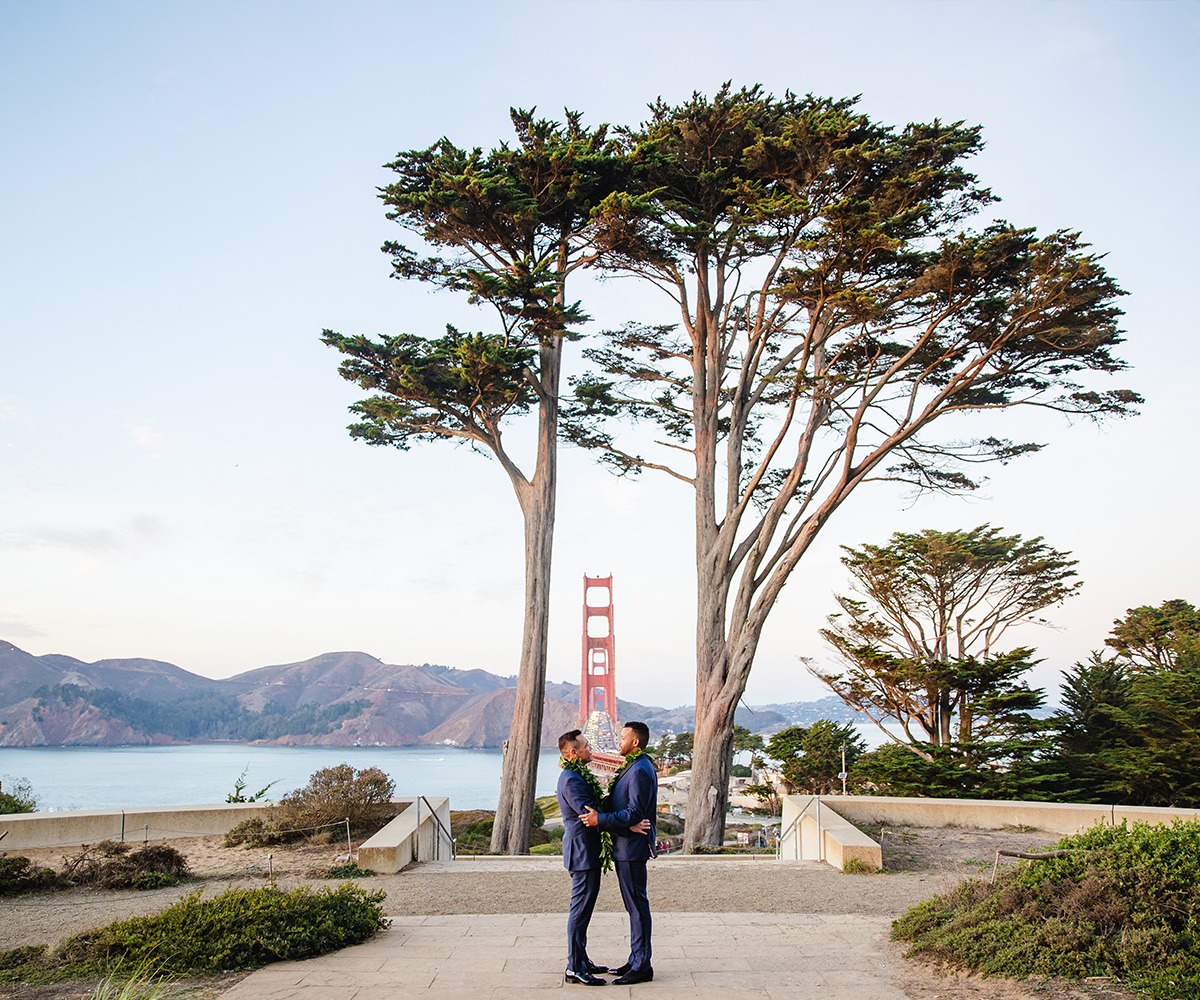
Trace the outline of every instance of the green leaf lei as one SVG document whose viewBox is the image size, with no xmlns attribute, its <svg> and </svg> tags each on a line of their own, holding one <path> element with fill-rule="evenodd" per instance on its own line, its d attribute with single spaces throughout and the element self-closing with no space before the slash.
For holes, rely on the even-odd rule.
<svg viewBox="0 0 1200 1000">
<path fill-rule="evenodd" d="M 631 764 L 641 757 L 645 755 L 646 750 L 639 748 L 624 757 L 624 762 L 613 775 L 609 782 L 607 791 L 605 797 L 605 804 L 608 805 L 613 791 L 618 781 Z"/>
<path fill-rule="evenodd" d="M 574 772 L 582 777 L 589 786 L 597 813 L 610 810 L 612 792 L 620 778 L 632 763 L 645 754 L 645 750 L 640 748 L 624 756 L 624 761 L 609 781 L 607 790 L 602 790 L 596 775 L 580 761 L 560 756 L 560 767 Z M 607 873 L 613 869 L 613 850 L 612 835 L 606 831 L 601 831 L 601 841 L 600 858 L 602 872 Z"/>
<path fill-rule="evenodd" d="M 581 761 L 560 756 L 560 767 L 574 772 L 582 777 L 588 785 L 593 799 L 593 805 L 597 812 L 604 811 L 607 804 L 607 794 L 602 790 L 596 775 Z M 606 873 L 612 870 L 613 864 L 613 849 L 611 833 L 605 831 L 600 831 L 600 861 L 602 872 Z"/>
</svg>

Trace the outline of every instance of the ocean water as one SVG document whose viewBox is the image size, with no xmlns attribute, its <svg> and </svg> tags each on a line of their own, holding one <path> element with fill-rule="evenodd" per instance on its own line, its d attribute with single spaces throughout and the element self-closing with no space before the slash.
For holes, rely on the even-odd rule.
<svg viewBox="0 0 1200 1000">
<path fill-rule="evenodd" d="M 357 769 L 377 766 L 394 778 L 397 796 L 450 796 L 452 809 L 495 808 L 498 800 L 501 762 L 501 750 L 428 747 L 284 747 L 229 744 L 160 747 L 106 747 L 0 748 L 0 782 L 10 777 L 29 779 L 39 802 L 38 811 L 140 807 L 223 802 L 244 769 L 247 795 L 276 780 L 267 797 L 274 799 L 291 790 L 305 785 L 312 773 L 321 768 L 347 762 Z M 539 760 L 537 795 L 552 794 L 559 774 L 557 750 L 545 750 Z"/>
<path fill-rule="evenodd" d="M 266 797 L 276 799 L 289 790 L 304 786 L 315 770 L 345 762 L 356 768 L 379 767 L 394 779 L 398 796 L 449 796 L 452 809 L 494 809 L 498 801 L 501 759 L 501 750 L 442 747 L 286 747 L 233 744 L 199 744 L 167 747 L 102 747 L 0 748 L 0 783 L 10 777 L 30 780 L 42 811 L 141 807 L 224 802 L 244 769 L 247 796 L 275 780 Z M 553 793 L 559 773 L 557 750 L 549 749 L 540 755 L 536 789 L 539 796 Z M 887 739 L 870 723 L 856 726 L 870 748 L 879 745 Z M 738 763 L 749 763 L 749 754 L 738 754 Z"/>
</svg>

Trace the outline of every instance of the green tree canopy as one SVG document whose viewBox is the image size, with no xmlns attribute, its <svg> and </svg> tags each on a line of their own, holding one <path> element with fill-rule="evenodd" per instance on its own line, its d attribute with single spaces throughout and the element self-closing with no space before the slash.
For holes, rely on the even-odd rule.
<svg viewBox="0 0 1200 1000">
<path fill-rule="evenodd" d="M 1173 667 L 1182 650 L 1200 644 L 1200 611 L 1183 599 L 1166 600 L 1158 607 L 1144 606 L 1127 610 L 1125 618 L 1114 621 L 1114 627 L 1105 644 L 1116 651 L 1116 655 L 1137 670 L 1153 670 Z"/>
<path fill-rule="evenodd" d="M 1041 621 L 1040 612 L 1072 595 L 1082 584 L 1074 579 L 1075 561 L 1038 538 L 1027 540 L 985 525 L 968 531 L 897 533 L 883 546 L 844 547 L 843 565 L 849 570 L 858 597 L 837 596 L 841 611 L 832 615 L 822 634 L 848 666 L 840 673 L 809 668 L 850 706 L 862 712 L 892 739 L 912 746 L 970 744 L 1008 735 L 1031 724 L 1031 715 L 1043 699 L 1020 678 L 1036 663 L 1028 646 L 1001 652 L 996 646 L 1011 626 Z M 885 727 L 888 720 L 900 723 L 905 740 Z"/>
<path fill-rule="evenodd" d="M 1200 774 L 1195 763 L 1200 757 L 1200 649 L 1194 644 L 1182 644 L 1172 663 L 1159 667 L 1133 663 L 1118 657 L 1106 659 L 1095 651 L 1086 662 L 1076 664 L 1064 677 L 1062 710 L 1053 719 L 1057 732 L 1055 769 L 1062 772 L 1058 785 L 1060 795 L 1075 800 L 1192 808 L 1200 806 Z"/>
<path fill-rule="evenodd" d="M 784 585 L 835 510 L 863 483 L 887 478 L 923 490 L 968 490 L 979 484 L 972 463 L 1010 460 L 1039 446 L 985 434 L 961 439 L 941 427 L 958 415 L 1028 406 L 1093 417 L 1125 415 L 1140 398 L 1126 390 L 1093 387 L 1090 376 L 1119 372 L 1118 287 L 1077 232 L 1038 233 L 999 221 L 969 231 L 968 218 L 995 200 L 964 165 L 983 145 L 979 127 L 936 120 L 893 128 L 859 113 L 853 101 L 725 87 L 711 98 L 698 94 L 679 105 L 655 102 L 648 121 L 627 133 L 638 188 L 652 209 L 634 218 L 614 265 L 663 291 L 679 325 L 640 320 L 611 333 L 588 354 L 596 369 L 579 380 L 566 434 L 621 472 L 660 470 L 692 486 L 697 570 L 697 721 L 686 843 L 721 844 L 734 709 L 747 681 L 763 626 Z M 658 433 L 644 454 L 621 438 L 612 420 L 645 421 Z"/>
<path fill-rule="evenodd" d="M 535 118 L 533 111 L 511 111 L 517 141 L 488 151 L 462 148 L 445 139 L 426 149 L 402 152 L 388 165 L 396 179 L 380 190 L 389 218 L 422 240 L 424 255 L 402 240 L 384 243 L 395 277 L 418 280 L 489 307 L 497 327 L 491 332 L 463 334 L 451 326 L 436 340 L 405 332 L 376 340 L 325 330 L 321 338 L 346 356 L 339 373 L 373 394 L 350 407 L 360 419 L 349 427 L 351 435 L 370 444 L 406 448 L 416 441 L 466 439 L 497 459 L 510 480 L 523 514 L 525 541 L 525 615 L 514 720 L 502 766 L 500 797 L 492 835 L 492 849 L 506 853 L 528 852 L 543 708 L 552 545 L 555 514 L 560 383 L 563 345 L 586 314 L 565 296 L 567 279 L 578 269 L 596 264 L 622 242 L 621 230 L 598 221 L 605 203 L 626 190 L 626 159 L 604 129 L 585 130 L 578 114 L 568 112 L 564 123 Z M 503 440 L 506 420 L 537 406 L 537 452 L 532 473 L 520 468 Z M 617 198 L 631 228 L 637 220 L 636 199 Z"/>
</svg>

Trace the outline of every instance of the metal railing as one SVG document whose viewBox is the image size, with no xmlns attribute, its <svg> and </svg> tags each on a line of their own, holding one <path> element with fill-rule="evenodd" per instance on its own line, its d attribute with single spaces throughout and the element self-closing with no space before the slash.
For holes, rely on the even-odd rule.
<svg viewBox="0 0 1200 1000">
<path fill-rule="evenodd" d="M 421 825 L 420 806 L 421 802 L 425 803 L 441 835 L 445 837 L 450 846 L 451 860 L 456 860 L 456 851 L 457 843 L 456 839 L 444 825 L 438 816 L 434 808 L 425 796 L 421 794 L 417 801 L 417 821 L 418 855 L 419 851 L 420 823 Z M 440 860 L 440 847 L 441 841 L 440 837 L 435 837 L 434 850 L 434 860 Z"/>
<path fill-rule="evenodd" d="M 805 806 L 789 825 L 787 829 L 781 833 L 777 845 L 776 856 L 777 860 L 781 859 L 784 840 L 791 834 L 794 836 L 795 852 L 795 860 L 800 860 L 801 848 L 801 831 L 797 829 L 798 825 L 811 806 L 816 803 L 816 818 L 818 842 L 818 860 L 824 860 L 824 840 L 820 817 L 820 795 L 812 795 Z"/>
</svg>

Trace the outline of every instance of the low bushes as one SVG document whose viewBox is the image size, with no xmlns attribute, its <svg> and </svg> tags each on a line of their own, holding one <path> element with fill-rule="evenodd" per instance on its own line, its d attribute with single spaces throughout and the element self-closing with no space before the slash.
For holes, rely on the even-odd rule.
<svg viewBox="0 0 1200 1000">
<path fill-rule="evenodd" d="M 265 846 L 297 840 L 349 819 L 355 836 L 367 837 L 379 830 L 395 816 L 396 807 L 390 803 L 395 790 L 394 781 L 378 768 L 366 768 L 356 771 L 350 764 L 340 764 L 314 773 L 305 787 L 290 792 L 263 814 L 249 818 L 236 826 L 226 835 L 225 846 Z"/>
<path fill-rule="evenodd" d="M 28 780 L 23 778 L 15 778 L 6 774 L 0 784 L 0 815 L 31 813 L 36 810 L 37 799 Z"/>
<path fill-rule="evenodd" d="M 125 843 L 105 841 L 93 846 L 85 846 L 74 856 L 65 858 L 61 872 L 34 865 L 26 857 L 0 857 L 0 896 L 64 888 L 75 885 L 115 889 L 125 888 L 152 889 L 176 885 L 190 875 L 186 858 L 175 849 L 164 845 L 149 845 L 135 850 Z"/>
<path fill-rule="evenodd" d="M 63 884 L 57 874 L 51 869 L 34 865 L 28 858 L 20 856 L 0 857 L 0 896 L 7 896 L 48 889 L 59 888 Z"/>
<path fill-rule="evenodd" d="M 346 861 L 331 866 L 319 873 L 318 877 L 341 880 L 371 877 L 377 875 L 374 870 L 360 868 L 355 861 Z"/>
<path fill-rule="evenodd" d="M 1059 841 L 1058 848 L 1074 852 L 1056 858 L 1034 861 L 999 878 L 994 885 L 970 879 L 948 893 L 920 903 L 893 924 L 893 938 L 913 942 L 909 954 L 987 974 L 1022 978 L 1032 974 L 1068 977 L 1111 976 L 1124 979 L 1154 997 L 1200 996 L 1200 822 L 1177 822 L 1172 825 L 1099 826 Z"/>
<path fill-rule="evenodd" d="M 66 960 L 95 961 L 100 964 L 152 962 L 162 972 L 175 973 L 247 969 L 278 961 L 308 958 L 364 941 L 387 923 L 381 907 L 386 895 L 379 891 L 368 893 L 347 882 L 334 888 L 311 889 L 303 886 L 286 893 L 273 887 L 231 890 L 204 901 L 196 891 L 156 916 L 134 918 L 70 938 L 59 951 Z"/>
<path fill-rule="evenodd" d="M 491 852 L 491 839 L 494 822 L 494 810 L 463 810 L 451 812 L 451 833 L 456 838 L 458 854 L 485 854 Z M 549 844 L 554 836 L 553 832 L 546 829 L 539 823 L 531 827 L 530 836 L 531 849 Z M 535 822 L 540 819 L 544 822 L 544 812 L 536 805 L 532 815 Z M 536 853 L 547 853 L 545 850 Z"/>
<path fill-rule="evenodd" d="M 76 856 L 65 858 L 61 877 L 72 883 L 102 888 L 124 888 L 151 889 L 176 885 L 190 875 L 187 859 L 178 851 L 167 845 L 147 845 L 132 851 L 129 844 L 104 841 L 94 846 L 84 846 Z"/>
<path fill-rule="evenodd" d="M 386 897 L 382 891 L 368 893 L 348 882 L 334 888 L 311 889 L 305 886 L 286 892 L 272 886 L 250 889 L 231 889 L 212 899 L 200 899 L 200 892 L 192 893 L 157 915 L 129 919 L 71 937 L 54 951 L 30 946 L 0 953 L 0 978 L 42 982 L 122 969 L 153 968 L 158 975 L 250 969 L 276 961 L 309 958 L 364 941 L 387 924 L 382 905 Z"/>
</svg>

